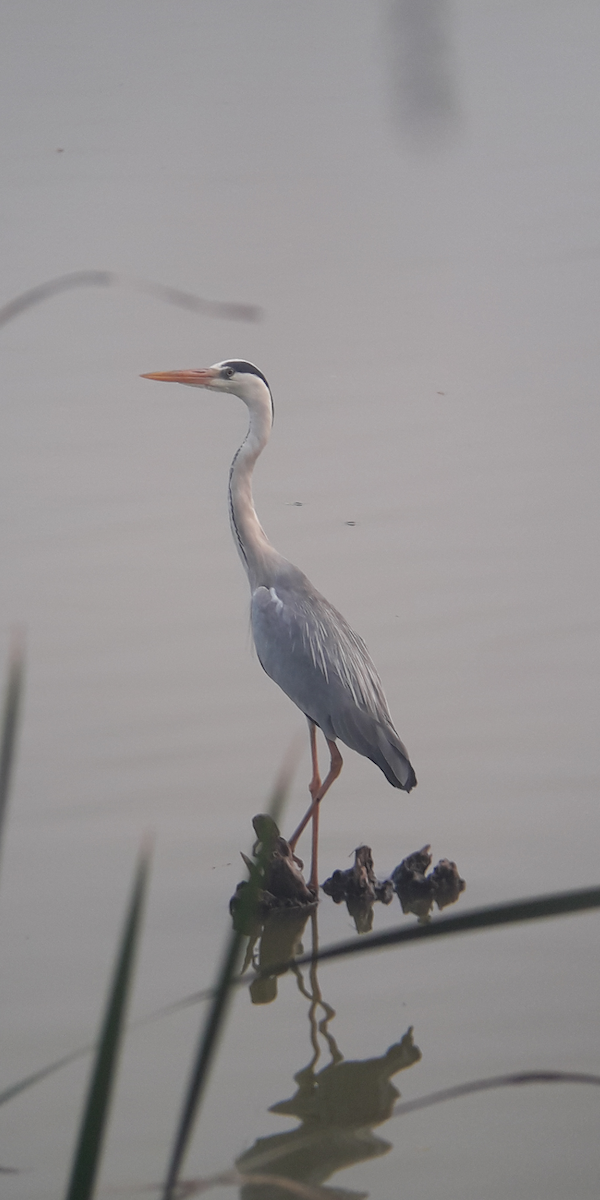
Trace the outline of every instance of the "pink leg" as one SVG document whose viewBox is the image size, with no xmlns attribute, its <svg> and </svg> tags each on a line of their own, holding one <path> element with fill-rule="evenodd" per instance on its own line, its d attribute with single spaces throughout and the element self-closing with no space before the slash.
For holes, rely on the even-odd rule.
<svg viewBox="0 0 600 1200">
<path fill-rule="evenodd" d="M 311 862 L 311 870 L 309 882 L 309 887 L 314 888 L 317 893 L 319 889 L 317 860 L 318 858 L 318 837 L 320 808 L 320 804 L 318 801 L 314 807 L 312 819 L 312 839 Z"/>
<path fill-rule="evenodd" d="M 317 726 L 309 719 L 309 731 L 312 767 L 312 776 L 309 788 L 313 804 L 322 782 L 321 781 L 319 769 L 317 749 L 317 738 L 316 740 Z"/>
<path fill-rule="evenodd" d="M 343 765 L 343 760 L 335 742 L 326 738 L 331 758 L 329 771 L 323 783 L 320 779 L 317 756 L 316 737 L 316 727 L 313 722 L 309 721 L 311 752 L 313 774 L 309 788 L 313 802 L 289 841 L 289 844 L 293 852 L 300 836 L 311 818 L 313 822 L 312 837 L 312 857 L 310 881 L 311 886 L 318 888 L 317 863 L 319 808 L 322 799 L 340 773 Z"/>
</svg>

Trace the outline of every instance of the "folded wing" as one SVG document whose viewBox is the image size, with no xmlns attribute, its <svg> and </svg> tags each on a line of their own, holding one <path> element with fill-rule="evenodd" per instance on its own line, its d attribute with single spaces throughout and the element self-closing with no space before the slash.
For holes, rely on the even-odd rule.
<svg viewBox="0 0 600 1200">
<path fill-rule="evenodd" d="M 253 592 L 251 604 L 252 630 L 259 660 L 265 671 L 330 740 L 339 739 L 346 745 L 376 763 L 392 785 L 408 791 L 416 785 L 416 777 L 405 748 L 394 727 L 379 677 L 362 639 L 356 635 L 340 613 L 299 573 L 293 585 L 279 579 L 273 587 L 260 586 Z"/>
</svg>

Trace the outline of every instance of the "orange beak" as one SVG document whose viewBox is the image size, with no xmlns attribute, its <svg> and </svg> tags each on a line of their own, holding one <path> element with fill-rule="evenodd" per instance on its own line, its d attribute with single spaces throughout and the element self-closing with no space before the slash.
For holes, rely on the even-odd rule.
<svg viewBox="0 0 600 1200">
<path fill-rule="evenodd" d="M 208 369 L 192 370 L 184 370 L 149 373 L 141 375 L 141 377 L 159 381 L 177 383 L 200 387 L 208 387 L 220 372 L 212 368 Z"/>
</svg>

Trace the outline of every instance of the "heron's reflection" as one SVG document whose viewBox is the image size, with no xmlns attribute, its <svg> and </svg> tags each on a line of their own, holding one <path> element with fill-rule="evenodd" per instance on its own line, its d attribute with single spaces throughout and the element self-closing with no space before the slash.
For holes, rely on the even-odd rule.
<svg viewBox="0 0 600 1200">
<path fill-rule="evenodd" d="M 241 1189 L 242 1200 L 289 1200 L 290 1192 L 280 1182 L 266 1183 L 265 1175 L 307 1184 L 323 1196 L 343 1200 L 367 1196 L 361 1193 L 321 1186 L 337 1171 L 386 1153 L 391 1145 L 373 1132 L 375 1127 L 389 1118 L 399 1093 L 390 1079 L 419 1060 L 422 1052 L 414 1045 L 412 1027 L 380 1056 L 360 1061 L 345 1060 L 330 1027 L 336 1012 L 323 998 L 318 978 L 318 964 L 314 962 L 305 977 L 299 967 L 294 971 L 300 993 L 307 998 L 311 1058 L 294 1076 L 296 1090 L 290 1098 L 273 1104 L 268 1111 L 297 1118 L 300 1122 L 293 1130 L 259 1139 L 235 1161 L 237 1169 L 243 1176 L 261 1175 L 260 1183 L 245 1182 Z M 299 954 L 302 949 L 300 939 L 310 918 L 312 950 L 318 950 L 318 913 L 296 915 L 295 924 L 290 913 L 279 913 L 266 919 L 260 935 L 252 937 L 247 958 L 263 971 L 270 962 L 281 962 L 292 953 Z M 251 992 L 254 1003 L 266 1003 L 276 998 L 277 978 L 261 975 Z M 323 1052 L 328 1060 L 318 1069 Z"/>
<path fill-rule="evenodd" d="M 261 921 L 257 921 L 251 932 L 242 969 L 242 975 L 251 965 L 260 973 L 250 986 L 250 995 L 253 1004 L 266 1004 L 271 1002 L 277 997 L 277 982 L 278 974 L 268 975 L 268 966 L 287 962 L 302 955 L 304 949 L 301 940 L 309 915 L 307 909 L 281 909 L 273 912 Z"/>
</svg>

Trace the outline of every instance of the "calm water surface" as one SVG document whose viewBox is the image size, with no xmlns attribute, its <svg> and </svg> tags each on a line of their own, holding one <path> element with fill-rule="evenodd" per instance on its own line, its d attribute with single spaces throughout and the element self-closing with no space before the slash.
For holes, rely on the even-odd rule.
<svg viewBox="0 0 600 1200">
<path fill-rule="evenodd" d="M 410 798 L 393 790 L 371 764 L 351 754 L 322 814 L 322 879 L 366 841 L 382 876 L 422 844 L 456 861 L 468 885 L 460 907 L 598 882 L 598 522 L 600 175 L 597 151 L 599 7 L 594 3 L 404 2 L 216 0 L 174 7 L 148 0 L 104 7 L 27 0 L 7 12 L 3 42 L 2 302 L 65 272 L 96 268 L 161 282 L 209 299 L 259 304 L 265 319 L 255 324 L 187 312 L 127 286 L 64 292 L 2 328 L 0 636 L 6 651 L 15 622 L 27 629 L 27 688 L 18 767 L 2 866 L 2 1089 L 94 1037 L 139 839 L 150 828 L 157 844 L 132 1015 L 141 1016 L 211 983 L 254 814 L 264 807 L 283 756 L 304 721 L 261 671 L 250 646 L 247 585 L 227 529 L 226 484 L 229 462 L 245 431 L 245 410 L 235 398 L 149 384 L 139 373 L 248 356 L 268 375 L 277 407 L 273 439 L 256 475 L 256 506 L 274 545 L 301 567 L 367 640 L 420 781 Z M 593 914 L 321 966 L 317 979 L 280 979 L 275 1002 L 259 1006 L 238 995 L 185 1171 L 190 1177 L 261 1161 L 329 1185 L 331 1195 L 461 1194 L 466 1200 L 597 1196 L 599 1095 L 589 1087 L 549 1087 L 486 1094 L 389 1121 L 394 1086 L 406 1099 L 484 1075 L 539 1068 L 598 1072 L 598 919 Z M 191 1007 L 133 1032 L 127 1041 L 98 1196 L 128 1195 L 161 1179 L 202 1010 Z M 83 1058 L 1 1108 L 0 1155 L 7 1200 L 61 1196 L 90 1062 Z M 317 931 L 322 944 L 352 934 L 350 916 L 324 898 Z M 284 825 L 292 828 L 305 806 L 309 765 L 306 745 Z M 404 920 L 397 901 L 375 912 L 376 929 Z M 298 1150 L 308 1126 L 320 1136 Z"/>
</svg>

